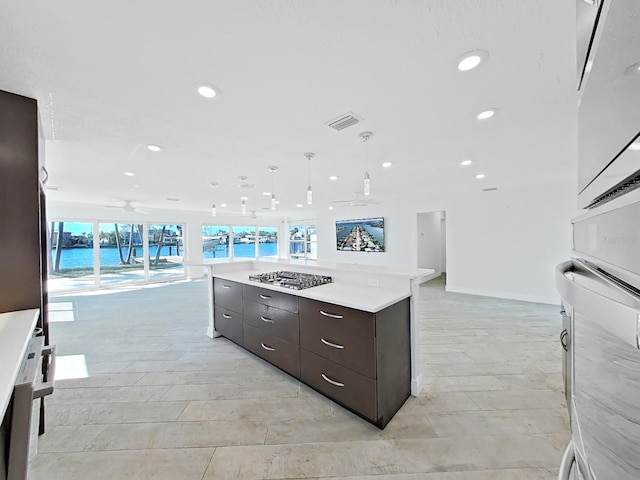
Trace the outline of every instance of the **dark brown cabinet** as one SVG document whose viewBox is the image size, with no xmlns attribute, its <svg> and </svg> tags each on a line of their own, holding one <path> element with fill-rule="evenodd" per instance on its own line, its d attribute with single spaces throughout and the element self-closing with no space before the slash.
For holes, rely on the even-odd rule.
<svg viewBox="0 0 640 480">
<path fill-rule="evenodd" d="M 216 330 L 227 338 L 242 346 L 243 342 L 242 290 L 242 285 L 237 283 L 224 280 L 218 278 L 214 278 L 214 320 Z"/>
<path fill-rule="evenodd" d="M 214 300 L 215 304 L 236 312 L 242 315 L 242 284 L 225 280 L 214 278 Z"/>
<path fill-rule="evenodd" d="M 298 304 L 299 300 L 297 296 L 292 295 L 249 285 L 243 285 L 243 294 L 244 300 L 249 300 L 282 310 L 288 311 L 297 314 L 299 310 Z"/>
<path fill-rule="evenodd" d="M 0 217 L 3 229 L 0 238 L 0 313 L 25 309 L 40 308 L 41 314 L 38 325 L 43 328 L 48 342 L 45 289 L 46 281 L 46 233 L 46 221 L 44 217 L 44 196 L 40 180 L 39 119 L 36 100 L 0 90 Z"/>
<path fill-rule="evenodd" d="M 216 321 L 216 329 L 223 335 L 239 345 L 243 345 L 243 316 L 236 312 L 217 305 L 214 308 L 214 313 Z"/>
<path fill-rule="evenodd" d="M 311 387 L 379 427 L 384 428 L 389 421 L 410 395 L 410 356 L 409 299 L 405 299 L 378 312 L 373 313 L 303 298 L 296 295 L 230 281 L 214 277 L 214 328 L 226 337 L 267 361 L 304 382 Z"/>
<path fill-rule="evenodd" d="M 300 310 L 301 366 L 302 380 L 317 390 L 364 417 L 382 429 L 410 395 L 410 337 L 409 300 L 405 299 L 376 313 L 371 313 L 307 299 L 301 299 Z"/>
<path fill-rule="evenodd" d="M 301 347 L 371 378 L 375 378 L 375 315 L 370 313 L 348 308 L 307 299 L 303 299 L 301 303 L 300 324 L 300 339 Z"/>
<path fill-rule="evenodd" d="M 302 348 L 301 353 L 301 380 L 313 388 L 375 423 L 377 419 L 376 384 L 375 380 L 360 374 L 352 370 Z M 385 425 L 377 425 L 383 427 Z"/>
<path fill-rule="evenodd" d="M 300 347 L 296 344 L 292 344 L 283 340 L 260 329 L 255 328 L 245 323 L 244 326 L 244 334 L 245 348 L 274 365 L 297 378 L 300 378 Z"/>
<path fill-rule="evenodd" d="M 291 343 L 299 345 L 299 314 L 280 309 L 250 300 L 244 301 L 244 312 L 243 319 L 244 323 Z"/>
</svg>

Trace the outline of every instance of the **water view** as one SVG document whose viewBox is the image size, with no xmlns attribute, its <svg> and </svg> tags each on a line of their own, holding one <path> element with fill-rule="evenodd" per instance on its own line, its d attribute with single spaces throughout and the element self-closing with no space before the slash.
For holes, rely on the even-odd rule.
<svg viewBox="0 0 640 480">
<path fill-rule="evenodd" d="M 336 242 L 338 250 L 351 251 L 384 252 L 384 218 L 371 218 L 368 219 L 336 221 Z"/>
</svg>

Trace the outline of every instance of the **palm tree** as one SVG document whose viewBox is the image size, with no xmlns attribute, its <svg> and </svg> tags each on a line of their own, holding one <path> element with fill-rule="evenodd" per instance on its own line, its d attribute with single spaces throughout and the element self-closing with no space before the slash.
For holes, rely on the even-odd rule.
<svg viewBox="0 0 640 480">
<path fill-rule="evenodd" d="M 133 231 L 133 223 L 129 227 L 129 242 L 127 255 L 126 260 L 123 255 L 122 248 L 120 240 L 121 240 L 118 224 L 114 223 L 115 231 L 116 242 L 119 254 L 120 262 L 121 265 L 127 264 L 131 263 L 132 256 L 133 236 L 134 238 Z"/>
<path fill-rule="evenodd" d="M 153 265 L 156 266 L 159 264 L 160 254 L 164 241 L 164 236 L 166 228 L 165 224 L 164 226 L 163 224 L 162 228 L 159 241 L 158 241 L 156 254 Z"/>
<path fill-rule="evenodd" d="M 56 240 L 56 254 L 54 266 L 54 272 L 59 274 L 60 269 L 60 265 L 62 246 L 62 241 L 64 229 L 64 222 L 58 222 L 58 234 Z M 52 226 L 52 236 L 54 231 L 54 229 Z"/>
</svg>

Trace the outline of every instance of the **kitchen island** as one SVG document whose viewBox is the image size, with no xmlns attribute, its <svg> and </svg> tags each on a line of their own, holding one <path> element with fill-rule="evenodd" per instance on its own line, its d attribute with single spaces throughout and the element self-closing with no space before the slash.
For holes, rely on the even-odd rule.
<svg viewBox="0 0 640 480">
<path fill-rule="evenodd" d="M 256 341 L 271 325 L 272 317 L 258 313 L 277 313 L 285 318 L 277 323 L 292 326 L 293 330 L 283 327 L 269 338 L 272 343 L 284 341 L 277 350 L 290 350 L 290 355 L 271 362 L 288 372 L 326 394 L 323 390 L 304 379 L 315 373 L 304 370 L 306 365 L 316 365 L 326 360 L 331 362 L 324 367 L 340 366 L 346 350 L 359 351 L 356 357 L 365 359 L 355 366 L 346 359 L 348 367 L 339 374 L 357 373 L 375 381 L 379 371 L 404 368 L 393 359 L 408 359 L 407 372 L 408 391 L 415 396 L 419 394 L 422 384 L 420 365 L 418 308 L 420 283 L 434 277 L 434 271 L 429 269 L 397 269 L 359 265 L 281 260 L 268 260 L 214 261 L 207 262 L 209 287 L 209 325 L 207 333 L 211 338 L 223 335 L 264 358 L 275 345 Z M 332 283 L 302 290 L 294 290 L 249 280 L 249 275 L 280 270 L 332 276 Z M 372 419 L 370 410 L 368 416 L 352 408 L 334 395 L 327 395 L 379 426 L 391 417 Z M 345 388 L 332 383 L 343 383 L 328 375 L 319 375 L 326 387 L 337 387 L 341 392 Z M 274 297 L 281 299 L 295 296 L 295 301 L 271 305 L 259 296 Z M 335 337 L 347 342 L 359 337 L 363 337 L 357 346 L 352 345 L 347 350 Z M 332 327 L 326 320 L 332 317 L 318 312 L 326 313 L 343 317 Z M 227 303 L 229 290 L 235 290 L 231 304 Z M 380 387 L 363 381 L 370 390 Z M 320 325 L 330 329 L 324 337 Z M 248 341 L 254 347 L 255 351 L 244 344 Z M 245 299 L 249 309 L 245 318 Z M 223 293 L 222 280 L 228 286 Z M 388 345 L 381 343 L 384 338 L 389 339 Z M 319 314 L 322 318 L 314 320 Z"/>
</svg>

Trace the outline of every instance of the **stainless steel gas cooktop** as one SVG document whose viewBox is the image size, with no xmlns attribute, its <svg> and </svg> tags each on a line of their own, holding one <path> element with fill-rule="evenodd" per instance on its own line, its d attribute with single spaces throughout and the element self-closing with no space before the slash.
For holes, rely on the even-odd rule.
<svg viewBox="0 0 640 480">
<path fill-rule="evenodd" d="M 275 272 L 271 272 L 252 275 L 249 276 L 249 280 L 283 287 L 298 290 L 309 288 L 323 284 L 332 283 L 332 277 L 328 276 L 310 274 L 297 272 L 283 271 L 277 271 Z"/>
</svg>

